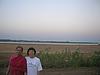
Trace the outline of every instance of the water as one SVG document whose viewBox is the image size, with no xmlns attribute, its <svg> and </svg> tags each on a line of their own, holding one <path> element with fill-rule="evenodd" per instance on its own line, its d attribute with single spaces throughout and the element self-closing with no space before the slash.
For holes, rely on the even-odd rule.
<svg viewBox="0 0 100 75">
<path fill-rule="evenodd" d="M 0 43 L 5 44 L 47 44 L 50 45 L 48 44 L 53 45 L 98 45 L 98 43 L 49 43 L 37 42 L 0 42 Z"/>
</svg>

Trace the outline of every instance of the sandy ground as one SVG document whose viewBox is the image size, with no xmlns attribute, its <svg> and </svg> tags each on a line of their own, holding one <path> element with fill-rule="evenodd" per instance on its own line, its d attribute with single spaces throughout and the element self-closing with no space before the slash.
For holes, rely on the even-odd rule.
<svg viewBox="0 0 100 75">
<path fill-rule="evenodd" d="M 59 52 L 66 50 L 72 52 L 76 50 L 77 49 L 79 49 L 81 53 L 90 53 L 96 51 L 100 51 L 100 45 L 55 45 L 41 44 L 11 44 L 7 43 L 9 44 L 0 44 L 0 51 L 14 51 L 16 47 L 16 46 L 21 45 L 19 46 L 23 46 L 24 50 L 26 50 L 30 47 L 34 47 L 37 51 L 41 51 L 46 50 L 49 52 L 61 51 Z"/>
<path fill-rule="evenodd" d="M 26 53 L 29 47 L 32 47 L 36 49 L 37 53 L 39 52 L 46 51 L 50 53 L 51 51 L 51 53 L 58 52 L 64 52 L 66 50 L 69 52 L 73 52 L 77 50 L 75 49 L 79 49 L 81 51 L 79 52 L 89 56 L 93 53 L 95 52 L 93 51 L 100 51 L 100 45 L 58 45 L 44 44 L 15 44 L 5 43 L 7 44 L 0 43 L 0 59 L 6 59 L 10 57 L 10 55 L 14 53 L 16 47 L 18 46 L 22 46 L 24 48 L 24 52 L 26 56 Z M 6 53 L 6 56 L 3 55 Z"/>
</svg>

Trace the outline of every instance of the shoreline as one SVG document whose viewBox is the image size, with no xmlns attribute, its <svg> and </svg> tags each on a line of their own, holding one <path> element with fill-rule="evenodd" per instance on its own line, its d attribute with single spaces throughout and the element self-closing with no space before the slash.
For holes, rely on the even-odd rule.
<svg viewBox="0 0 100 75">
<path fill-rule="evenodd" d="M 81 43 L 75 42 L 71 42 L 67 43 L 61 42 L 0 42 L 0 44 L 22 44 L 23 45 L 28 44 L 26 45 L 30 44 L 31 45 L 35 44 L 39 44 L 43 45 L 41 44 L 46 45 L 44 44 L 53 45 L 100 45 L 97 43 L 83 43 L 79 42 Z"/>
</svg>

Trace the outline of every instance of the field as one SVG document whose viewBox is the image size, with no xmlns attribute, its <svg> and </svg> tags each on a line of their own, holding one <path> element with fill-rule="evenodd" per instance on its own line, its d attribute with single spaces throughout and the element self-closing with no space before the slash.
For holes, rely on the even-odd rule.
<svg viewBox="0 0 100 75">
<path fill-rule="evenodd" d="M 44 70 L 41 73 L 41 75 L 48 75 L 46 74 L 51 75 L 81 75 L 79 74 L 84 75 L 99 75 L 99 67 L 97 67 L 95 66 L 95 62 L 96 63 L 99 63 L 97 62 L 99 61 L 94 62 L 92 59 L 92 66 L 91 64 L 90 67 L 86 67 L 89 65 L 89 62 L 87 66 L 87 63 L 85 63 L 85 66 L 81 67 L 80 66 L 81 61 L 80 60 L 79 61 L 80 57 L 79 58 L 80 54 L 85 56 L 89 57 L 94 54 L 95 51 L 99 52 L 100 50 L 100 45 L 50 45 L 44 44 L 46 45 L 42 44 L 0 44 L 0 74 L 5 75 L 4 73 L 5 73 L 8 62 L 9 56 L 14 53 L 14 51 L 16 47 L 16 46 L 20 45 L 23 46 L 24 50 L 24 55 L 26 55 L 26 52 L 29 47 L 34 47 L 37 51 L 38 52 L 41 54 L 39 55 L 41 60 L 42 61 Z M 69 67 L 68 63 L 66 67 L 66 65 L 62 65 L 62 64 L 66 64 L 66 62 L 61 62 L 64 60 L 59 59 L 65 57 L 71 53 L 72 55 L 70 56 L 72 60 L 71 60 L 71 63 Z M 91 59 L 95 58 L 94 57 L 98 60 L 98 56 L 96 55 Z M 78 58 L 74 58 L 72 59 L 72 57 L 74 54 L 74 57 L 78 56 L 76 57 Z M 75 52 L 79 50 L 79 53 Z M 77 60 L 79 64 L 77 64 L 76 61 Z M 67 54 L 65 54 L 66 52 L 67 50 Z M 48 60 L 51 59 L 51 61 Z M 44 60 L 46 59 L 47 61 Z M 53 64 L 54 63 L 55 61 L 55 64 Z M 99 65 L 96 64 L 97 66 Z M 53 65 L 52 67 L 52 63 Z M 68 68 L 66 68 L 67 66 Z"/>
</svg>

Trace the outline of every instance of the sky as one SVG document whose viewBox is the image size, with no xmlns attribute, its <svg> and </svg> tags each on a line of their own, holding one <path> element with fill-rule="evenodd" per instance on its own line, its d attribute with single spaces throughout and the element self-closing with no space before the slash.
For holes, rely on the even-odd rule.
<svg viewBox="0 0 100 75">
<path fill-rule="evenodd" d="M 83 41 L 96 42 L 100 42 L 100 0 L 0 0 L 0 39 L 6 39 L 25 40 L 41 40 L 58 41 Z"/>
</svg>

